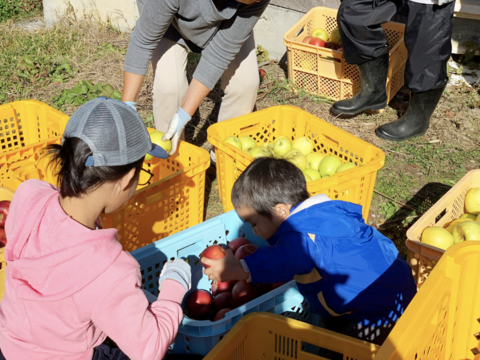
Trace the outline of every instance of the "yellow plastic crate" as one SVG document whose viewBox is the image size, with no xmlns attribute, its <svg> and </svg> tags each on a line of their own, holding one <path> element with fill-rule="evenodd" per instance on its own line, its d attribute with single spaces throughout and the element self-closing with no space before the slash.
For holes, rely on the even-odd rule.
<svg viewBox="0 0 480 360">
<path fill-rule="evenodd" d="M 3 185 L 3 180 L 9 178 L 11 171 L 21 166 L 39 150 L 45 146 L 45 141 L 54 141 L 62 135 L 69 118 L 70 117 L 41 102 L 33 100 L 26 100 L 5 104 L 0 106 L 0 185 Z"/>
<path fill-rule="evenodd" d="M 342 354 L 345 360 L 353 359 L 358 360 L 372 360 L 380 347 L 373 344 L 335 333 L 331 331 L 292 319 L 269 313 L 253 313 L 242 318 L 236 324 L 203 360 L 281 360 L 294 359 L 303 360 L 326 359 L 312 354 L 307 350 L 312 345 Z"/>
<path fill-rule="evenodd" d="M 6 267 L 5 254 L 5 248 L 3 247 L 4 248 L 0 248 L 0 302 L 3 297 L 5 292 L 5 289 L 4 284 L 5 282 L 5 271 Z M 12 190 L 4 187 L 0 187 L 0 201 L 2 201 L 6 200 L 10 201 L 14 198 L 13 197 L 14 194 Z"/>
<path fill-rule="evenodd" d="M 131 251 L 202 222 L 204 213 L 205 174 L 210 164 L 209 152 L 181 140 L 175 154 L 166 159 L 153 159 L 144 163 L 144 168 L 155 174 L 148 186 L 139 186 L 130 200 L 123 206 L 111 214 L 105 214 L 101 216 L 103 227 L 108 228 L 117 228 L 119 239 L 125 251 Z M 20 167 L 12 171 L 7 178 L 3 179 L 3 186 L 16 190 L 21 183 L 29 179 L 40 179 L 56 185 L 56 178 L 53 174 L 53 169 L 47 166 L 48 162 L 48 156 L 43 156 L 42 151 L 37 150 L 33 156 Z M 141 173 L 141 181 L 146 174 Z M 60 143 L 59 137 L 56 142 Z"/>
<path fill-rule="evenodd" d="M 222 203 L 225 213 L 234 209 L 231 200 L 231 192 L 235 181 L 245 169 L 254 159 L 251 155 L 229 144 L 223 143 L 228 136 L 251 136 L 260 145 L 270 142 L 281 136 L 292 139 L 303 136 L 307 136 L 315 142 L 314 151 L 337 156 L 341 159 L 342 163 L 353 162 L 357 167 L 334 175 L 330 178 L 313 181 L 307 184 L 307 189 L 311 195 L 322 193 L 328 195 L 331 199 L 348 201 L 362 206 L 363 219 L 367 220 L 377 172 L 384 165 L 385 155 L 380 149 L 329 123 L 301 109 L 291 106 L 276 106 L 212 125 L 208 129 L 208 141 L 215 146 L 217 169 L 217 176 Z"/>
<path fill-rule="evenodd" d="M 62 135 L 69 118 L 70 117 L 39 101 L 31 100 L 26 100 L 9 103 L 0 106 L 0 164 L 4 164 L 6 159 L 12 161 L 15 156 L 12 152 L 16 150 L 35 143 L 49 139 L 58 137 Z M 22 158 L 18 153 L 17 160 Z"/>
<path fill-rule="evenodd" d="M 381 347 L 290 319 L 267 313 L 255 313 L 242 318 L 203 360 L 283 360 L 292 359 L 309 360 L 325 358 L 305 352 L 304 348 L 307 343 L 342 354 L 344 360 L 425 360 L 430 359 L 439 360 L 480 359 L 480 242 L 464 242 L 448 249 L 425 284 L 412 301 L 384 343 Z"/>
<path fill-rule="evenodd" d="M 471 241 L 455 245 L 447 250 L 402 316 L 377 354 L 374 360 L 421 360 L 432 359 L 439 360 L 480 359 L 480 243 Z"/>
<path fill-rule="evenodd" d="M 337 26 L 337 10 L 324 7 L 315 7 L 299 20 L 284 36 L 284 43 L 287 47 L 288 75 L 296 86 L 312 93 L 325 96 L 334 100 L 340 100 L 352 97 L 360 90 L 360 74 L 357 66 L 347 64 L 343 56 L 343 52 L 302 43 L 303 39 L 308 36 L 317 28 L 323 28 L 330 34 Z M 405 66 L 408 53 L 404 43 L 404 24 L 390 22 L 383 25 L 388 42 L 390 58 L 390 64 L 388 74 L 387 86 L 388 102 L 392 99 L 404 83 Z"/>
<path fill-rule="evenodd" d="M 466 193 L 472 188 L 476 187 L 480 187 L 480 170 L 473 170 L 469 172 L 423 215 L 419 218 L 407 232 L 407 239 L 406 244 L 408 251 L 408 261 L 412 269 L 417 284 L 417 288 L 420 288 L 435 266 L 445 252 L 445 250 L 421 243 L 421 237 L 422 233 L 425 228 L 432 226 L 446 227 L 452 221 L 458 218 L 465 213 L 464 205 Z"/>
</svg>

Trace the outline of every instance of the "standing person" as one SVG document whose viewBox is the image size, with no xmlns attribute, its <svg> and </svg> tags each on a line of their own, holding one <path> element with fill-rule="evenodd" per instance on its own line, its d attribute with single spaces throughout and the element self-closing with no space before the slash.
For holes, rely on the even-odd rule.
<svg viewBox="0 0 480 360">
<path fill-rule="evenodd" d="M 405 85 L 412 91 L 408 111 L 398 120 L 381 126 L 375 130 L 376 135 L 383 139 L 393 141 L 402 141 L 415 136 L 424 135 L 429 127 L 430 118 L 434 111 L 448 82 L 447 63 L 451 54 L 451 37 L 453 25 L 454 0 L 342 0 L 338 15 L 338 19 L 343 45 L 345 58 L 348 63 L 358 65 L 361 77 L 361 90 L 354 98 L 336 102 L 331 109 L 334 114 L 355 115 L 368 110 L 374 111 L 385 108 L 387 104 L 386 84 L 389 65 L 388 47 L 384 30 L 381 25 L 389 21 L 399 9 L 405 6 L 407 14 L 407 20 L 405 32 L 405 44 L 409 54 L 406 66 Z"/>
<path fill-rule="evenodd" d="M 101 229 L 97 220 L 101 212 L 112 213 L 131 197 L 137 187 L 145 155 L 158 156 L 161 152 L 156 145 L 152 145 L 147 131 L 140 116 L 128 106 L 119 101 L 99 98 L 86 103 L 73 114 L 67 123 L 61 145 L 54 144 L 49 149 L 53 157 L 52 164 L 58 166 L 59 189 L 37 179 L 28 180 L 19 186 L 12 201 L 5 228 L 8 239 L 5 255 L 8 266 L 6 270 L 5 294 L 0 304 L 0 359 L 59 360 L 129 360 L 162 359 L 174 339 L 183 316 L 181 305 L 184 296 L 191 286 L 191 268 L 181 258 L 166 263 L 159 277 L 159 298 L 150 305 L 141 287 L 142 281 L 139 264 L 131 255 L 123 251 L 115 229 Z M 103 343 L 108 335 L 119 347 L 111 348 Z"/>
<path fill-rule="evenodd" d="M 153 112 L 156 129 L 166 133 L 163 139 L 171 139 L 172 145 L 170 155 L 176 151 L 178 141 L 185 127 L 203 100 L 220 78 L 224 94 L 218 117 L 218 122 L 249 113 L 254 109 L 259 83 L 259 77 L 255 43 L 252 30 L 268 4 L 269 0 L 143 0 L 139 2 L 140 17 L 132 34 L 124 65 L 124 86 L 121 100 L 134 107 L 151 60 L 154 72 L 153 97 Z M 189 51 L 203 54 L 189 86 L 187 79 L 186 70 Z"/>
</svg>

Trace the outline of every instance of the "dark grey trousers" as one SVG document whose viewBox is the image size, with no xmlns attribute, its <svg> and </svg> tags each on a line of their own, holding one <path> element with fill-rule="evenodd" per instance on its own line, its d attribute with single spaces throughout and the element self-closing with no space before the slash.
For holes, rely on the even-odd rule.
<svg viewBox="0 0 480 360">
<path fill-rule="evenodd" d="M 451 55 L 451 37 L 453 25 L 454 2 L 440 6 L 415 3 L 408 0 L 343 0 L 337 16 L 342 38 L 345 58 L 348 63 L 359 65 L 388 53 L 388 48 L 385 33 L 381 25 L 389 21 L 399 11 L 406 15 L 407 19 L 405 35 L 405 42 L 409 55 L 406 66 L 405 84 L 412 92 L 420 92 L 443 87 L 448 80 L 447 71 L 447 63 Z"/>
</svg>

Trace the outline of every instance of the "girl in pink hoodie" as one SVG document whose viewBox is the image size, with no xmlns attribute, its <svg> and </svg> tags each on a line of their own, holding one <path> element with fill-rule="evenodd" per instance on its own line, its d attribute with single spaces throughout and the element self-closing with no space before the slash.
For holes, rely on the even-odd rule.
<svg viewBox="0 0 480 360">
<path fill-rule="evenodd" d="M 153 144 L 140 116 L 126 104 L 112 99 L 100 98 L 88 102 L 72 115 L 66 127 L 61 145 L 54 145 L 49 150 L 54 153 L 53 165 L 59 165 L 59 189 L 39 180 L 26 180 L 17 190 L 11 205 L 6 227 L 8 242 L 5 252 L 8 265 L 6 271 L 5 295 L 0 304 L 0 359 L 20 360 L 162 359 L 173 341 L 183 317 L 181 302 L 191 285 L 191 267 L 180 258 L 165 264 L 159 280 L 159 299 L 150 305 L 141 287 L 141 276 L 139 264 L 129 253 L 123 251 L 117 237 L 117 229 L 99 229 L 96 221 L 102 212 L 110 213 L 117 209 L 131 197 L 137 186 L 144 158 L 147 153 L 157 157 L 167 157 L 166 151 Z M 103 343 L 108 335 L 120 348 L 109 348 Z"/>
</svg>

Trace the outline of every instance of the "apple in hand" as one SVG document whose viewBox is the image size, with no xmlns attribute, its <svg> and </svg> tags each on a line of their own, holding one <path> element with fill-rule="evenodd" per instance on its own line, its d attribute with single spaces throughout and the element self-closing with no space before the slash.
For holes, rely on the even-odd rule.
<svg viewBox="0 0 480 360">
<path fill-rule="evenodd" d="M 203 257 L 216 260 L 217 259 L 221 259 L 226 256 L 226 252 L 224 248 L 218 245 L 214 245 L 207 247 L 200 255 L 200 259 Z M 202 262 L 202 266 L 209 269 L 210 265 L 203 264 Z"/>
<path fill-rule="evenodd" d="M 437 226 L 433 226 L 426 228 L 423 232 L 421 236 L 421 242 L 445 250 L 449 247 L 455 243 L 453 237 L 447 230 Z"/>
<path fill-rule="evenodd" d="M 480 241 L 480 223 L 475 221 L 465 221 L 457 224 L 453 230 L 454 244 L 459 243 L 465 241 Z"/>
<path fill-rule="evenodd" d="M 247 244 L 242 246 L 236 251 L 235 256 L 236 260 L 240 260 L 245 258 L 246 256 L 250 255 L 255 252 L 258 248 L 256 245 L 251 244 Z"/>
<path fill-rule="evenodd" d="M 325 41 L 319 38 L 313 37 L 309 42 L 310 45 L 312 45 L 320 47 L 325 47 Z"/>
<path fill-rule="evenodd" d="M 220 310 L 216 313 L 216 314 L 213 320 L 214 322 L 225 318 L 225 314 L 230 311 L 232 311 L 233 310 L 229 308 L 225 308 Z"/>
<path fill-rule="evenodd" d="M 219 282 L 215 280 L 212 282 L 211 291 L 213 296 L 216 296 L 221 293 L 225 292 L 229 292 L 233 286 L 233 285 L 230 284 L 230 282 Z"/>
<path fill-rule="evenodd" d="M 162 138 L 166 134 L 162 132 L 157 130 L 149 133 L 150 137 L 152 143 L 157 145 L 161 147 L 168 153 L 170 152 L 171 148 L 171 141 L 169 140 L 163 141 Z M 152 159 L 153 157 L 152 155 L 148 154 L 145 155 L 145 160 L 147 161 Z"/>
<path fill-rule="evenodd" d="M 218 311 L 224 308 L 228 308 L 232 309 L 236 307 L 235 304 L 233 297 L 231 292 L 224 292 L 220 294 L 219 294 L 215 297 L 213 301 L 213 305 L 216 311 Z"/>
<path fill-rule="evenodd" d="M 236 147 L 241 150 L 242 150 L 242 144 L 240 140 L 237 137 L 233 136 L 229 136 L 231 137 L 227 137 L 224 141 L 224 143 L 230 144 Z"/>
<path fill-rule="evenodd" d="M 256 298 L 257 294 L 255 290 L 250 283 L 245 282 L 247 281 L 242 280 L 242 281 L 237 282 L 233 288 L 232 293 L 233 298 L 236 305 L 239 306 L 243 305 Z"/>
<path fill-rule="evenodd" d="M 232 252 L 235 256 L 236 251 L 242 246 L 244 245 L 251 244 L 251 242 L 247 239 L 243 237 L 239 237 L 229 242 L 227 246 Z"/>
<path fill-rule="evenodd" d="M 4 201 L 0 201 L 0 227 L 4 227 L 6 222 L 9 210 L 10 204 L 12 202 L 5 200 Z"/>
<path fill-rule="evenodd" d="M 187 297 L 186 301 L 186 305 L 188 312 L 188 317 L 193 318 L 191 319 L 201 320 L 206 318 L 210 312 L 212 308 L 213 302 L 212 297 L 210 293 L 204 290 L 195 290 Z"/>
</svg>

